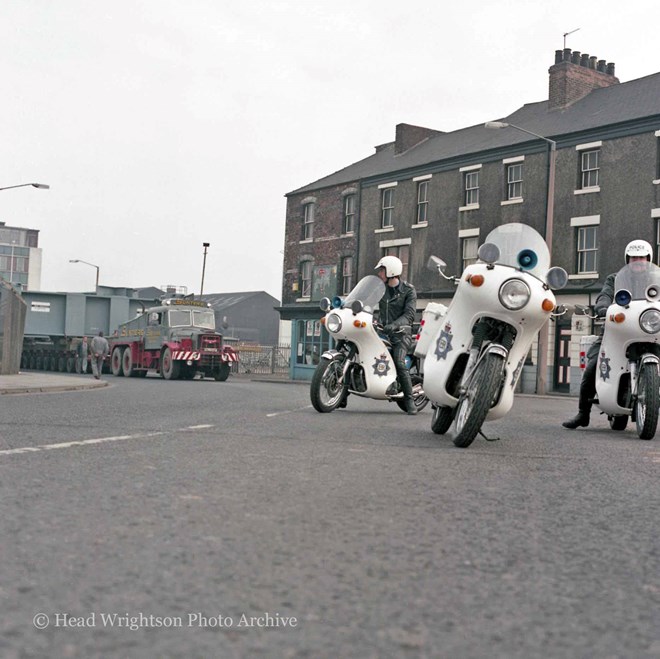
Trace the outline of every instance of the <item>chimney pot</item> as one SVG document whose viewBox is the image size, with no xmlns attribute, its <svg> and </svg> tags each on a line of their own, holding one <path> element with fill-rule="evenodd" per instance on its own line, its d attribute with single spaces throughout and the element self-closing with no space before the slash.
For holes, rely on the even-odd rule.
<svg viewBox="0 0 660 659">
<path fill-rule="evenodd" d="M 594 70 L 596 69 L 597 57 L 595 56 L 591 56 L 589 59 L 589 68 Z"/>
<path fill-rule="evenodd" d="M 604 60 L 598 60 L 597 69 L 600 72 L 605 73 L 606 71 L 606 61 Z"/>
<path fill-rule="evenodd" d="M 569 48 L 564 48 L 563 51 L 563 60 L 566 61 L 570 61 L 571 55 L 571 49 Z"/>
<path fill-rule="evenodd" d="M 574 64 L 579 64 L 580 56 L 580 51 L 573 51 L 571 59 L 571 62 Z"/>
<path fill-rule="evenodd" d="M 560 64 L 563 58 L 563 51 L 561 50 L 556 50 L 555 53 L 555 64 Z"/>
<path fill-rule="evenodd" d="M 588 67 L 589 55 L 590 54 L 584 53 L 581 57 L 580 62 L 580 66 L 587 67 Z"/>
<path fill-rule="evenodd" d="M 607 63 L 606 72 L 609 75 L 615 76 L 615 64 L 613 63 Z"/>
</svg>

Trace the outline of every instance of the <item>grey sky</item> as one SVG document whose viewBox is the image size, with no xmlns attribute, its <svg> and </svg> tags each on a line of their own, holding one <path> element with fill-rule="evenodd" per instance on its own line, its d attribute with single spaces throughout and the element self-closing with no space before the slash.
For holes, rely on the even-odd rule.
<svg viewBox="0 0 660 659">
<path fill-rule="evenodd" d="M 43 255 L 42 290 L 92 290 L 96 271 L 68 259 L 82 259 L 101 266 L 101 284 L 116 286 L 179 285 L 199 293 L 204 240 L 210 243 L 204 288 L 207 293 L 262 289 L 280 299 L 285 210 L 284 194 L 371 154 L 375 145 L 393 140 L 395 124 L 405 122 L 442 130 L 453 130 L 507 115 L 522 104 L 547 99 L 548 71 L 567 31 L 581 29 L 567 37 L 567 46 L 616 64 L 616 76 L 623 82 L 658 72 L 657 27 L 660 11 L 655 0 L 622 3 L 609 0 L 591 6 L 573 1 L 538 4 L 523 0 L 400 3 L 389 0 L 255 1 L 242 3 L 213 0 L 113 0 L 5 0 L 0 25 L 0 56 L 4 94 L 0 109 L 0 187 L 34 181 L 51 184 L 49 191 L 24 188 L 0 192 L 0 221 L 40 229 Z"/>
</svg>

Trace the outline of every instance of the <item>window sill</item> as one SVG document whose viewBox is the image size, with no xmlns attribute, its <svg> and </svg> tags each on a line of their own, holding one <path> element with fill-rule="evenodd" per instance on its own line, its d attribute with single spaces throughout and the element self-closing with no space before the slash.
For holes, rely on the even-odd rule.
<svg viewBox="0 0 660 659">
<path fill-rule="evenodd" d="M 391 226 L 390 227 L 386 227 L 374 230 L 374 233 L 378 234 L 380 233 L 393 232 L 395 227 Z"/>
<path fill-rule="evenodd" d="M 307 239 L 299 241 L 299 244 L 306 244 L 313 243 L 313 238 L 311 239 Z"/>
<path fill-rule="evenodd" d="M 577 195 L 595 193 L 600 192 L 600 186 L 595 186 L 593 187 L 575 190 L 573 194 Z"/>
<path fill-rule="evenodd" d="M 348 233 L 344 233 L 340 234 L 341 239 L 342 238 L 348 237 L 352 237 L 356 234 L 353 232 L 346 232 Z"/>
<path fill-rule="evenodd" d="M 597 279 L 600 277 L 597 271 L 592 273 L 585 273 L 573 274 L 569 275 L 568 279 L 571 280 Z"/>
<path fill-rule="evenodd" d="M 428 222 L 422 222 L 418 223 L 411 225 L 411 228 L 414 229 L 423 228 L 428 226 Z"/>
<path fill-rule="evenodd" d="M 300 298 L 296 298 L 296 300 L 295 300 L 297 303 L 302 302 L 311 302 L 311 297 L 304 297 Z"/>
<path fill-rule="evenodd" d="M 515 198 L 517 199 L 505 200 L 500 202 L 501 206 L 511 205 L 516 204 L 520 204 L 524 202 L 523 198 Z"/>
<path fill-rule="evenodd" d="M 466 211 L 476 210 L 480 208 L 478 203 L 476 204 L 472 204 L 464 206 L 459 207 L 459 212 Z"/>
</svg>

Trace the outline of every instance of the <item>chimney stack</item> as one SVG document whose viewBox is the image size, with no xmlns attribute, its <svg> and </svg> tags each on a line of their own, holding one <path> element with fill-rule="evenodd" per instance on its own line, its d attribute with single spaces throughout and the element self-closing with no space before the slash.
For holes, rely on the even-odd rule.
<svg viewBox="0 0 660 659">
<path fill-rule="evenodd" d="M 569 47 L 555 51 L 555 64 L 549 68 L 549 95 L 548 110 L 564 109 L 596 89 L 620 83 L 614 74 L 615 65 L 580 51 L 572 51 Z"/>
<path fill-rule="evenodd" d="M 395 148 L 395 155 L 398 155 L 413 147 L 432 136 L 442 132 L 434 130 L 404 123 L 396 125 Z"/>
</svg>

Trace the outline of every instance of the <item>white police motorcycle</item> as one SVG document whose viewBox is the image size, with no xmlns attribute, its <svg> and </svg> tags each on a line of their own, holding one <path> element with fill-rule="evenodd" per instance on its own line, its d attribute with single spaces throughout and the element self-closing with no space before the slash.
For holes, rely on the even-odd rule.
<svg viewBox="0 0 660 659">
<path fill-rule="evenodd" d="M 322 298 L 320 308 L 327 313 L 321 321 L 337 343 L 336 348 L 324 351 L 311 381 L 310 396 L 313 407 L 319 412 L 328 413 L 338 408 L 348 394 L 383 400 L 395 401 L 402 410 L 406 411 L 403 393 L 398 382 L 395 365 L 389 350 L 391 346 L 388 340 L 377 331 L 378 326 L 374 323 L 373 314 L 385 292 L 385 285 L 381 279 L 373 274 L 364 277 L 346 297 Z M 421 375 L 415 369 L 414 364 L 409 363 L 413 388 L 413 399 L 418 412 L 429 402 L 423 391 Z"/>
<path fill-rule="evenodd" d="M 446 313 L 439 322 L 424 361 L 424 389 L 433 406 L 432 431 L 443 435 L 455 424 L 453 441 L 457 447 L 469 447 L 485 422 L 501 418 L 512 408 L 514 389 L 535 336 L 552 315 L 561 315 L 566 310 L 556 308 L 556 301 L 551 289 L 559 289 L 566 285 L 569 276 L 563 268 L 551 268 L 548 248 L 540 234 L 530 226 L 518 222 L 499 226 L 490 232 L 478 252 L 480 262 L 467 266 L 459 280 L 443 274 L 444 262 L 432 256 L 429 265 L 435 265 L 442 275 L 457 282 L 457 289 Z"/>
<path fill-rule="evenodd" d="M 660 410 L 660 267 L 648 261 L 633 261 L 625 266 L 617 273 L 614 286 L 615 294 L 613 304 L 608 307 L 605 318 L 603 338 L 599 351 L 596 374 L 596 405 L 606 414 L 613 430 L 625 430 L 629 419 L 635 421 L 637 434 L 642 439 L 651 439 L 655 436 Z M 587 308 L 576 305 L 576 312 L 585 313 Z"/>
</svg>

